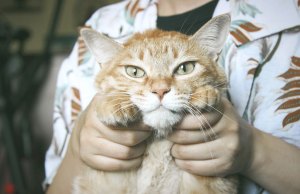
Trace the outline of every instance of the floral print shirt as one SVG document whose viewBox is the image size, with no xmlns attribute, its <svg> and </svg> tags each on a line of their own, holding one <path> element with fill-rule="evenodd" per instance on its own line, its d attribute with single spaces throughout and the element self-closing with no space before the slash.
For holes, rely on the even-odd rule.
<svg viewBox="0 0 300 194">
<path fill-rule="evenodd" d="M 282 139 L 290 143 L 300 147 L 300 0 L 219 0 L 214 15 L 230 12 L 232 19 L 230 34 L 219 58 L 219 64 L 224 68 L 229 80 L 228 96 L 240 115 L 255 127 Z M 96 92 L 94 85 L 94 78 L 99 70 L 99 66 L 87 50 L 80 36 L 70 55 L 62 64 L 58 77 L 55 100 L 53 123 L 53 140 L 46 154 L 45 168 L 46 172 L 45 184 L 50 184 L 65 153 L 72 128 L 75 120 L 80 112 L 85 109 Z M 86 23 L 86 27 L 94 28 L 121 43 L 135 32 L 139 32 L 156 27 L 157 9 L 157 0 L 127 0 L 98 9 Z M 241 193 L 250 194 L 269 193 L 252 182 L 243 178 Z"/>
</svg>

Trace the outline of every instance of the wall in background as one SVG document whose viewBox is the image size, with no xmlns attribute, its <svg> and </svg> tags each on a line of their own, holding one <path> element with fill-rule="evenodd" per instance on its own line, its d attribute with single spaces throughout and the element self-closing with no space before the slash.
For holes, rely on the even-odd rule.
<svg viewBox="0 0 300 194">
<path fill-rule="evenodd" d="M 58 0 L 0 0 L 0 9 L 1 17 L 4 17 L 13 27 L 18 28 L 22 27 L 29 30 L 30 34 L 30 38 L 28 40 L 25 45 L 25 52 L 32 54 L 39 53 L 42 51 L 50 25 L 55 5 Z M 67 39 L 71 37 L 77 37 L 77 30 L 78 26 L 83 24 L 83 23 L 90 15 L 96 8 L 118 1 L 116 0 L 63 0 L 63 8 L 60 16 L 58 29 L 57 30 L 57 34 L 59 37 L 63 37 Z M 22 7 L 18 6 L 18 2 L 25 2 Z M 63 38 L 59 39 L 63 41 Z"/>
</svg>

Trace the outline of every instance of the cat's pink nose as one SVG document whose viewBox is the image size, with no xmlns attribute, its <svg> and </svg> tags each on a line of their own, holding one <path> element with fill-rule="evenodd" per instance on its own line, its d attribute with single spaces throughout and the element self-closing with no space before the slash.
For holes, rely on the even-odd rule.
<svg viewBox="0 0 300 194">
<path fill-rule="evenodd" d="M 162 100 L 165 94 L 166 94 L 171 90 L 166 88 L 164 89 L 156 89 L 152 91 L 152 93 L 157 94 L 160 100 Z"/>
</svg>

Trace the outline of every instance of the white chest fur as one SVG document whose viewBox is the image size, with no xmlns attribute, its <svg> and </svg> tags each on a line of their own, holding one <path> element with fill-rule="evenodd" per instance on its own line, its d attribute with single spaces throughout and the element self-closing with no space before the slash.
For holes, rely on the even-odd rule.
<svg viewBox="0 0 300 194">
<path fill-rule="evenodd" d="M 149 144 L 145 154 L 141 168 L 137 171 L 137 193 L 142 194 L 151 194 L 156 193 L 165 194 L 176 193 L 178 192 L 181 179 L 181 172 L 175 164 L 170 153 L 170 150 L 173 144 L 166 140 L 156 140 Z"/>
<path fill-rule="evenodd" d="M 172 130 L 172 126 L 179 122 L 182 117 L 183 116 L 178 113 L 175 113 L 162 107 L 152 112 L 147 112 L 147 113 L 143 115 L 143 120 L 145 124 L 152 127 L 155 131 L 157 137 L 166 137 Z"/>
</svg>

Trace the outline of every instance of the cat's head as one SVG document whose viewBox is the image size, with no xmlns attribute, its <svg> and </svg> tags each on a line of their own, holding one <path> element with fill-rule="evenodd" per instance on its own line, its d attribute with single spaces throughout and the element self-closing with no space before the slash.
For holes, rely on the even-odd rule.
<svg viewBox="0 0 300 194">
<path fill-rule="evenodd" d="M 113 94 L 114 98 L 113 103 L 117 103 L 126 102 L 124 109 L 128 106 L 132 106 L 137 107 L 142 114 L 144 122 L 156 129 L 159 136 L 165 136 L 170 132 L 173 125 L 180 121 L 183 115 L 188 113 L 197 114 L 199 110 L 209 106 L 213 106 L 218 100 L 220 96 L 220 90 L 226 86 L 226 79 L 222 70 L 220 70 L 216 63 L 216 59 L 222 48 L 228 33 L 230 21 L 230 15 L 222 15 L 212 19 L 192 36 L 188 36 L 175 32 L 168 32 L 157 30 L 150 30 L 143 33 L 137 33 L 124 44 L 120 44 L 93 30 L 89 29 L 85 29 L 81 30 L 81 34 L 86 44 L 96 59 L 101 65 L 101 71 L 97 77 L 96 85 L 100 92 L 104 94 Z"/>
</svg>

